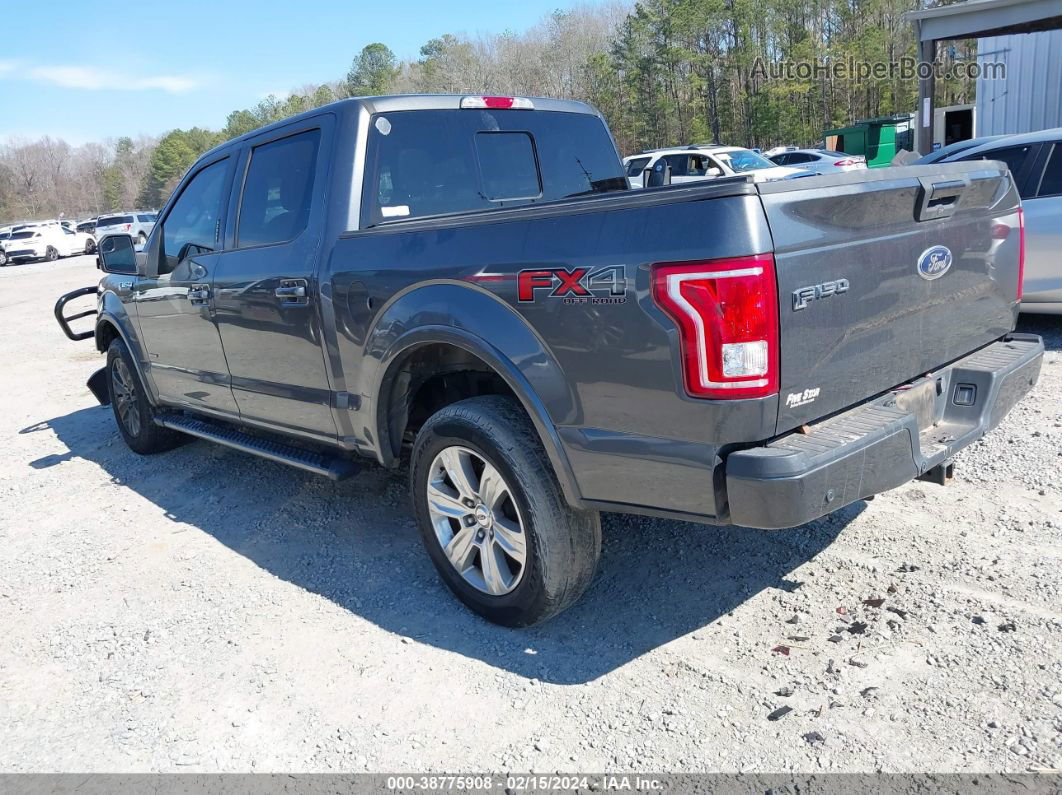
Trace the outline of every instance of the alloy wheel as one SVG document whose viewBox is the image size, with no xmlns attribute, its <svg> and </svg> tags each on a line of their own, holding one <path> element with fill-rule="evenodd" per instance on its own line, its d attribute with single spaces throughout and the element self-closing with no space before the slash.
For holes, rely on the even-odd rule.
<svg viewBox="0 0 1062 795">
<path fill-rule="evenodd" d="M 132 375 L 123 358 L 115 358 L 111 373 L 112 377 L 112 396 L 120 419 L 127 432 L 133 437 L 140 436 L 141 422 L 137 395 Z"/>
<path fill-rule="evenodd" d="M 427 489 L 428 512 L 437 540 L 451 565 L 475 589 L 492 596 L 501 596 L 514 590 L 522 579 L 527 563 L 527 537 L 524 531 L 525 526 L 511 489 L 497 469 L 481 455 L 465 447 L 453 446 L 444 449 L 436 456 L 430 468 Z"/>
</svg>

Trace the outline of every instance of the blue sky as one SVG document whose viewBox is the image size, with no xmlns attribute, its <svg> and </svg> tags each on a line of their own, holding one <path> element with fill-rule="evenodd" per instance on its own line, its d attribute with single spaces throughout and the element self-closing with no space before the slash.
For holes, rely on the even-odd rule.
<svg viewBox="0 0 1062 795">
<path fill-rule="evenodd" d="M 401 58 L 415 57 L 424 41 L 447 32 L 475 34 L 525 30 L 553 10 L 570 5 L 566 0 L 401 0 L 394 2 L 343 0 L 154 0 L 29 2 L 18 0 L 4 4 L 7 29 L 0 55 L 0 139 L 49 135 L 77 144 L 125 134 L 157 134 L 175 127 L 222 127 L 228 111 L 252 105 L 271 92 L 281 95 L 308 84 L 324 82 L 345 76 L 354 55 L 368 42 L 383 41 Z"/>
</svg>

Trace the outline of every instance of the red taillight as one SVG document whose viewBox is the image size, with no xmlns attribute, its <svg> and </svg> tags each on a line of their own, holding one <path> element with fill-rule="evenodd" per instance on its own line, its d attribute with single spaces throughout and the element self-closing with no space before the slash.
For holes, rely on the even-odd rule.
<svg viewBox="0 0 1062 795">
<path fill-rule="evenodd" d="M 1019 244 L 1018 277 L 1017 290 L 1017 298 L 1020 302 L 1023 296 L 1023 288 L 1025 261 L 1025 236 L 1024 213 L 1023 208 L 1018 207 Z"/>
<path fill-rule="evenodd" d="M 125 230 L 127 231 L 131 230 L 131 224 L 126 224 L 125 226 Z"/>
<path fill-rule="evenodd" d="M 778 392 L 778 308 L 773 255 L 762 255 L 704 262 L 662 263 L 653 267 L 653 295 L 656 303 L 676 324 L 679 331 L 685 387 L 691 396 L 710 398 L 742 398 L 759 397 Z"/>
<path fill-rule="evenodd" d="M 845 159 L 839 160 L 832 164 L 837 167 L 854 165 L 859 161 L 849 158 Z"/>
</svg>

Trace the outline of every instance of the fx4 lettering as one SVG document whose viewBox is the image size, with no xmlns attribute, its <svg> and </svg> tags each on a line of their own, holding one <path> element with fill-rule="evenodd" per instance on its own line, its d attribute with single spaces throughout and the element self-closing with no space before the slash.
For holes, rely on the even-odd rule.
<svg viewBox="0 0 1062 795">
<path fill-rule="evenodd" d="M 569 270 L 564 268 L 532 269 L 521 270 L 517 275 L 518 299 L 521 303 L 534 302 L 539 295 L 535 291 L 549 290 L 547 298 L 563 298 L 565 303 L 625 303 L 627 283 L 625 265 L 604 267 L 593 271 L 589 268 L 580 267 Z"/>
</svg>

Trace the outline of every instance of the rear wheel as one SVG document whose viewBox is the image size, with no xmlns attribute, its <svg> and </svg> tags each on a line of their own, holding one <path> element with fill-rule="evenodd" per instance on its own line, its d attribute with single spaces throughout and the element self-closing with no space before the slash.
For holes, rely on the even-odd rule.
<svg viewBox="0 0 1062 795">
<path fill-rule="evenodd" d="M 442 579 L 461 601 L 488 620 L 507 626 L 528 626 L 550 618 L 574 603 L 590 584 L 600 552 L 600 521 L 597 512 L 576 510 L 566 503 L 531 421 L 515 399 L 485 395 L 456 403 L 431 416 L 418 433 L 411 461 L 411 485 L 416 516 L 423 540 Z"/>
<path fill-rule="evenodd" d="M 8 263 L 6 252 L 0 247 L 0 266 L 4 266 Z"/>
<path fill-rule="evenodd" d="M 84 254 L 89 255 L 93 254 L 96 249 L 95 241 L 90 237 L 85 244 L 84 250 Z"/>
<path fill-rule="evenodd" d="M 181 441 L 181 434 L 154 423 L 154 411 L 147 399 L 128 350 L 121 338 L 113 340 L 109 348 L 107 361 L 108 381 L 112 409 L 120 432 L 127 445 L 135 452 L 146 455 L 170 450 Z"/>
<path fill-rule="evenodd" d="M 45 259 L 50 262 L 58 261 L 59 255 L 58 250 L 51 246 L 47 246 L 46 252 Z"/>
<path fill-rule="evenodd" d="M 140 232 L 137 238 L 137 244 L 141 246 L 145 245 L 147 240 L 146 233 Z"/>
</svg>

